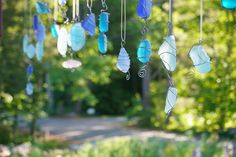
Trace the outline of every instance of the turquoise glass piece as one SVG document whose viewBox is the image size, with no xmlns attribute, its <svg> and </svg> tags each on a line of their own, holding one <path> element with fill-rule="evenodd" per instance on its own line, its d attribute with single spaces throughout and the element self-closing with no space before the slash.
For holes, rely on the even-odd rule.
<svg viewBox="0 0 236 157">
<path fill-rule="evenodd" d="M 70 33 L 70 37 L 71 47 L 73 51 L 77 51 L 83 48 L 85 44 L 86 39 L 85 34 L 85 32 L 82 26 L 81 27 L 81 23 L 75 23 L 72 27 Z"/>
<path fill-rule="evenodd" d="M 30 44 L 27 49 L 27 53 L 26 53 L 28 58 L 31 59 L 34 57 L 35 53 L 35 48 L 33 44 Z"/>
<path fill-rule="evenodd" d="M 26 85 L 26 94 L 30 96 L 33 94 L 33 84 L 30 82 L 29 81 Z"/>
<path fill-rule="evenodd" d="M 36 34 L 37 41 L 44 41 L 45 37 L 46 37 L 46 33 L 45 26 L 41 23 L 39 23 L 37 27 L 38 27 Z"/>
<path fill-rule="evenodd" d="M 33 73 L 33 67 L 30 63 L 27 67 L 27 76 L 31 76 Z"/>
<path fill-rule="evenodd" d="M 127 73 L 129 71 L 130 67 L 130 59 L 128 54 L 124 47 L 123 46 L 120 50 L 118 57 L 117 63 L 116 65 L 119 70 L 124 73 Z"/>
<path fill-rule="evenodd" d="M 42 60 L 44 53 L 44 45 L 43 41 L 38 41 L 36 45 L 36 57 L 38 61 L 42 61 Z"/>
<path fill-rule="evenodd" d="M 169 35 L 171 36 L 167 36 L 165 40 L 160 47 L 158 51 L 158 53 L 162 61 L 162 64 L 163 62 L 165 68 L 169 71 L 174 71 L 176 67 L 176 44 L 174 35 Z"/>
<path fill-rule="evenodd" d="M 227 9 L 236 9 L 236 0 L 221 0 L 222 7 L 226 8 Z"/>
<path fill-rule="evenodd" d="M 66 28 L 62 27 L 59 32 L 57 44 L 57 48 L 60 54 L 64 57 L 66 56 L 67 49 L 67 45 L 68 35 Z"/>
<path fill-rule="evenodd" d="M 138 16 L 145 19 L 149 18 L 151 14 L 152 4 L 152 0 L 138 0 L 137 12 Z"/>
<path fill-rule="evenodd" d="M 98 47 L 99 51 L 101 54 L 105 54 L 107 51 L 107 36 L 103 33 L 101 33 L 98 38 Z"/>
<path fill-rule="evenodd" d="M 38 20 L 38 16 L 37 15 L 33 15 L 33 29 L 36 31 L 38 28 L 38 22 L 39 24 Z"/>
<path fill-rule="evenodd" d="M 177 90 L 176 88 L 171 86 L 171 87 L 168 88 L 168 90 L 166 98 L 165 109 L 165 113 L 169 114 L 174 107 L 176 103 L 177 97 Z"/>
<path fill-rule="evenodd" d="M 36 2 L 35 5 L 37 13 L 42 14 L 49 14 L 51 12 L 47 4 L 42 2 Z"/>
<path fill-rule="evenodd" d="M 100 32 L 104 32 L 102 33 L 108 32 L 109 28 L 109 16 L 110 14 L 106 12 L 101 12 L 99 16 L 99 28 Z"/>
<path fill-rule="evenodd" d="M 203 73 L 203 74 L 209 72 L 211 69 L 210 63 L 210 59 L 206 52 L 202 46 L 203 45 L 195 45 L 197 46 L 193 46 L 189 53 L 189 55 L 193 63 L 193 64 L 198 72 Z"/>
<path fill-rule="evenodd" d="M 67 1 L 68 0 L 58 0 L 58 3 L 61 5 L 65 5 Z"/>
<path fill-rule="evenodd" d="M 91 14 L 88 14 L 86 18 L 83 20 L 81 24 L 84 29 L 90 36 L 94 36 L 95 35 L 96 25 L 95 18 L 95 14 L 93 13 L 89 13 Z"/>
<path fill-rule="evenodd" d="M 59 26 L 57 24 L 53 23 L 51 26 L 51 31 L 52 35 L 54 38 L 58 38 L 58 34 Z"/>
<path fill-rule="evenodd" d="M 142 41 L 141 41 L 138 48 L 137 55 L 138 59 L 140 62 L 145 64 L 145 63 L 149 62 L 151 54 L 151 45 L 149 41 L 148 40 L 144 40 Z"/>
<path fill-rule="evenodd" d="M 29 39 L 27 34 L 25 34 L 23 40 L 23 52 L 26 53 L 27 53 L 28 47 L 28 41 Z"/>
</svg>

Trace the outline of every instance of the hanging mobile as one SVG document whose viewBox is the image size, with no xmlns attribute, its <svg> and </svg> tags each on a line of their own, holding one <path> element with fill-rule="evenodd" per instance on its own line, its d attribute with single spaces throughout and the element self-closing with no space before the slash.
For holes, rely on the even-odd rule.
<svg viewBox="0 0 236 157">
<path fill-rule="evenodd" d="M 151 53 L 151 43 L 146 39 L 146 35 L 148 31 L 147 23 L 147 19 L 150 17 L 151 13 L 152 4 L 152 0 L 140 0 L 138 1 L 137 12 L 138 16 L 144 19 L 144 26 L 142 32 L 142 36 L 143 36 L 141 41 L 138 47 L 137 53 L 137 57 L 139 61 L 143 64 L 144 64 L 141 68 L 138 73 L 139 77 L 144 78 L 146 74 L 146 68 L 148 63 L 150 59 Z"/>
<path fill-rule="evenodd" d="M 121 47 L 118 57 L 117 63 L 116 65 L 119 70 L 124 73 L 126 73 L 126 79 L 129 80 L 130 78 L 130 71 L 129 73 L 130 65 L 130 59 L 128 54 L 124 47 L 126 42 L 126 17 L 127 19 L 126 14 L 126 0 L 121 0 Z"/>
<path fill-rule="evenodd" d="M 94 36 L 95 34 L 96 26 L 95 15 L 96 14 L 92 13 L 92 10 L 93 0 L 87 0 L 87 6 L 89 10 L 89 14 L 87 16 L 82 22 L 82 26 L 90 36 Z"/>
<path fill-rule="evenodd" d="M 211 69 L 210 62 L 210 58 L 207 54 L 205 50 L 202 45 L 202 33 L 203 17 L 203 0 L 201 0 L 200 5 L 200 37 L 199 44 L 194 45 L 191 49 L 189 53 L 189 57 L 190 57 L 192 61 L 194 66 L 199 73 L 204 73 L 202 74 L 209 72 Z"/>
<path fill-rule="evenodd" d="M 99 17 L 99 27 L 100 35 L 98 37 L 98 47 L 99 51 L 102 55 L 106 54 L 107 50 L 107 37 L 105 33 L 108 32 L 109 28 L 109 15 L 111 15 L 107 12 L 108 8 L 105 0 L 101 0 L 103 9 L 102 9 L 100 14 Z"/>
</svg>

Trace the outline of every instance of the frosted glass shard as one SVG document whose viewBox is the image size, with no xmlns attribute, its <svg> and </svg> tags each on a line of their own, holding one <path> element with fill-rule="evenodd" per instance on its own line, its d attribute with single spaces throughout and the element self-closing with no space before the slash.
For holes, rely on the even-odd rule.
<svg viewBox="0 0 236 157">
<path fill-rule="evenodd" d="M 145 19 L 149 18 L 151 14 L 152 4 L 152 0 L 138 0 L 137 12 L 138 16 Z"/>
<path fill-rule="evenodd" d="M 36 35 L 37 41 L 44 41 L 45 37 L 46 37 L 46 33 L 45 26 L 43 24 L 39 23 L 37 27 L 38 27 Z"/>
<path fill-rule="evenodd" d="M 38 28 L 38 22 L 39 24 L 38 20 L 38 16 L 37 15 L 33 15 L 33 29 L 36 31 Z"/>
<path fill-rule="evenodd" d="M 202 73 L 206 73 L 210 71 L 211 69 L 210 63 L 210 59 L 206 52 L 202 46 L 203 45 L 195 45 L 197 46 L 193 46 L 189 53 L 189 55 L 193 63 L 193 64 L 198 72 Z"/>
<path fill-rule="evenodd" d="M 35 53 L 35 48 L 33 44 L 30 44 L 27 49 L 27 53 L 26 53 L 28 58 L 31 59 L 34 57 Z"/>
<path fill-rule="evenodd" d="M 26 53 L 27 53 L 28 49 L 28 41 L 29 39 L 27 34 L 25 34 L 23 40 L 23 52 Z"/>
<path fill-rule="evenodd" d="M 51 12 L 47 4 L 42 2 L 36 2 L 35 5 L 37 13 L 42 14 L 49 14 Z"/>
<path fill-rule="evenodd" d="M 70 32 L 71 46 L 71 47 L 73 51 L 77 51 L 83 48 L 85 44 L 86 39 L 85 34 L 85 32 L 82 26 L 81 27 L 81 23 L 75 23 L 72 27 Z"/>
<path fill-rule="evenodd" d="M 80 67 L 82 64 L 80 61 L 72 59 L 65 61 L 62 63 L 62 66 L 67 69 L 74 69 Z"/>
<path fill-rule="evenodd" d="M 166 37 L 165 41 L 163 43 L 160 47 L 158 53 L 165 67 L 168 71 L 174 71 L 176 67 L 176 46 L 175 39 L 174 35 L 169 35 L 171 36 Z"/>
<path fill-rule="evenodd" d="M 27 76 L 31 76 L 33 73 L 33 67 L 30 63 L 27 67 Z"/>
<path fill-rule="evenodd" d="M 99 16 L 99 28 L 100 32 L 104 32 L 102 33 L 108 32 L 109 28 L 109 16 L 110 14 L 106 12 L 101 12 Z"/>
<path fill-rule="evenodd" d="M 88 14 L 88 15 L 82 22 L 82 26 L 90 36 L 94 36 L 95 35 L 96 25 L 95 18 L 95 14 L 93 13 L 92 13 Z"/>
<path fill-rule="evenodd" d="M 51 31 L 52 35 L 54 38 L 58 38 L 59 26 L 57 24 L 53 23 L 51 27 Z"/>
<path fill-rule="evenodd" d="M 171 110 L 172 110 L 176 103 L 177 97 L 177 89 L 174 87 L 169 87 L 168 90 L 166 98 L 165 111 L 165 113 L 169 114 Z"/>
<path fill-rule="evenodd" d="M 98 38 L 98 47 L 99 51 L 101 54 L 105 54 L 107 51 L 107 36 L 103 33 L 101 33 Z"/>
<path fill-rule="evenodd" d="M 127 73 L 129 71 L 130 67 L 130 59 L 128 54 L 126 50 L 124 50 L 126 49 L 122 47 L 120 50 L 120 52 L 118 56 L 117 64 L 116 65 L 118 69 L 124 73 Z"/>
<path fill-rule="evenodd" d="M 63 27 L 62 27 L 59 32 L 57 44 L 57 48 L 60 54 L 64 57 L 66 56 L 67 48 L 67 43 L 68 35 L 67 30 Z"/>
<path fill-rule="evenodd" d="M 33 84 L 30 82 L 29 81 L 26 85 L 26 94 L 30 96 L 31 95 L 33 94 Z"/>
<path fill-rule="evenodd" d="M 42 60 L 44 53 L 44 45 L 43 41 L 38 41 L 36 45 L 36 57 L 38 61 L 42 61 Z"/>
<path fill-rule="evenodd" d="M 221 0 L 222 6 L 227 9 L 236 9 L 236 0 Z"/>
<path fill-rule="evenodd" d="M 58 3 L 61 5 L 65 5 L 67 1 L 68 0 L 58 0 Z"/>
<path fill-rule="evenodd" d="M 149 41 L 148 40 L 144 40 L 140 42 L 137 53 L 138 60 L 142 63 L 146 63 L 149 62 L 151 54 L 151 45 Z"/>
</svg>

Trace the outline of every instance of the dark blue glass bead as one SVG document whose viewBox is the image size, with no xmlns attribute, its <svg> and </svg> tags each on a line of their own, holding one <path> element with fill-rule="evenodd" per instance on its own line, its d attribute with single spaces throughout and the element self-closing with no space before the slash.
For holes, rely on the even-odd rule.
<svg viewBox="0 0 236 157">
<path fill-rule="evenodd" d="M 138 16 L 145 19 L 149 18 L 151 14 L 152 4 L 152 0 L 139 0 L 138 3 L 137 12 Z"/>
<path fill-rule="evenodd" d="M 82 24 L 82 26 L 87 33 L 91 36 L 94 36 L 95 35 L 96 25 L 95 19 L 95 15 L 96 14 L 92 13 L 90 14 L 83 20 L 81 24 Z"/>
<path fill-rule="evenodd" d="M 33 72 L 33 67 L 30 63 L 27 67 L 27 76 L 31 76 Z"/>
<path fill-rule="evenodd" d="M 33 15 L 33 29 L 36 31 L 38 28 L 38 16 L 37 15 Z"/>
</svg>

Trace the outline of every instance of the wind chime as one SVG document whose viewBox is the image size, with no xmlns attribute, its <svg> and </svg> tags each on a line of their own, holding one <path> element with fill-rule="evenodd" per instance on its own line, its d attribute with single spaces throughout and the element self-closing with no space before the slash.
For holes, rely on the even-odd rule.
<svg viewBox="0 0 236 157">
<path fill-rule="evenodd" d="M 109 28 L 109 15 L 111 15 L 107 12 L 108 8 L 106 2 L 106 0 L 101 0 L 102 6 L 101 12 L 99 16 L 99 27 L 100 35 L 98 37 L 98 47 L 100 54 L 104 55 L 105 53 L 106 55 L 107 49 L 107 37 L 105 33 L 108 32 Z"/>
<path fill-rule="evenodd" d="M 117 67 L 121 72 L 126 73 L 126 79 L 129 80 L 130 78 L 130 71 L 129 73 L 130 65 L 130 60 L 129 55 L 126 50 L 124 46 L 125 46 L 126 42 L 126 17 L 127 19 L 126 14 L 126 0 L 121 0 L 121 47 L 118 57 L 116 67 L 117 65 Z"/>
<path fill-rule="evenodd" d="M 168 27 L 168 35 L 160 47 L 158 53 L 162 62 L 164 68 L 166 69 L 168 78 L 168 89 L 166 99 L 165 111 L 169 116 L 169 114 L 175 105 L 177 97 L 177 90 L 173 83 L 171 75 L 171 71 L 172 72 L 175 70 L 176 66 L 176 48 L 175 37 L 173 34 L 172 14 L 172 0 L 169 0 L 169 8 Z"/>
<path fill-rule="evenodd" d="M 87 33 L 91 36 L 94 36 L 95 34 L 96 28 L 95 15 L 96 14 L 92 13 L 92 10 L 93 0 L 87 0 L 87 8 L 89 9 L 89 13 L 86 18 L 82 21 L 82 26 Z"/>
<path fill-rule="evenodd" d="M 202 45 L 202 36 L 203 28 L 202 30 L 203 24 L 203 0 L 201 0 L 200 3 L 200 35 L 199 44 L 194 45 L 191 49 L 189 53 L 189 57 L 190 57 L 196 70 L 200 73 L 206 73 L 210 71 L 211 69 L 210 62 L 210 58 L 207 54 L 205 50 Z"/>
<path fill-rule="evenodd" d="M 144 26 L 142 32 L 142 39 L 140 43 L 137 51 L 137 55 L 138 59 L 143 65 L 140 69 L 138 73 L 139 77 L 143 78 L 144 76 L 145 78 L 146 70 L 146 66 L 148 66 L 148 63 L 150 59 L 151 53 L 151 45 L 150 41 L 146 39 L 146 35 L 148 31 L 147 23 L 147 19 L 149 18 L 151 14 L 152 4 L 152 0 L 139 0 L 138 3 L 137 12 L 138 16 L 144 19 Z"/>
</svg>

